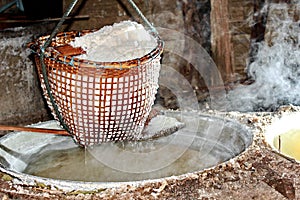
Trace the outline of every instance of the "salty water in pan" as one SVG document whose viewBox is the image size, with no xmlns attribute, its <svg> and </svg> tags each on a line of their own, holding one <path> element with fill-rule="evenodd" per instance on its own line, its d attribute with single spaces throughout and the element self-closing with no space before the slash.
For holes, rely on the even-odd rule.
<svg viewBox="0 0 300 200">
<path fill-rule="evenodd" d="M 224 149 L 216 148 L 213 150 L 211 155 L 205 155 L 203 159 L 199 150 L 200 149 L 192 148 L 185 149 L 183 146 L 173 145 L 169 145 L 164 151 L 164 155 L 158 154 L 156 156 L 167 156 L 171 154 L 175 151 L 180 151 L 184 152 L 179 158 L 169 165 L 155 171 L 142 173 L 131 173 L 118 170 L 104 164 L 93 156 L 89 151 L 82 148 L 73 148 L 65 150 L 54 150 L 46 152 L 38 156 L 34 157 L 28 165 L 24 172 L 25 173 L 37 176 L 65 180 L 100 182 L 114 182 L 129 181 L 159 178 L 182 174 L 194 171 L 217 164 L 226 158 L 216 159 L 213 154 L 217 151 L 223 151 L 224 156 Z M 159 143 L 139 142 L 138 146 L 139 153 L 143 153 L 147 154 L 147 152 L 162 148 L 166 145 Z M 131 151 L 137 143 L 134 144 L 130 142 L 126 144 L 108 144 L 97 146 L 97 151 L 105 150 L 107 148 L 112 145 L 117 145 L 120 152 L 116 151 L 112 154 L 122 154 L 123 150 Z M 127 162 L 127 165 L 132 165 L 133 168 L 140 163 Z M 151 166 L 152 163 L 160 160 L 155 158 L 147 164 Z M 231 152 L 227 152 L 227 156 L 231 156 Z M 112 160 L 114 159 L 114 155 L 110 155 Z"/>
</svg>

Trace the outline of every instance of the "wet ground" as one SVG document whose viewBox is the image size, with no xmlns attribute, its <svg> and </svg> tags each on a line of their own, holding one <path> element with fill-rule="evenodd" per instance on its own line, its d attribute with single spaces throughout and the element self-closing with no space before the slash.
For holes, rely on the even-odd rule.
<svg viewBox="0 0 300 200">
<path fill-rule="evenodd" d="M 163 182 L 146 184 L 136 187 L 125 185 L 119 188 L 84 192 L 80 191 L 65 192 L 54 188 L 49 188 L 47 185 L 36 183 L 36 186 L 30 186 L 14 184 L 16 179 L 0 172 L 0 196 L 3 199 L 23 199 L 27 198 L 34 199 L 209 199 L 281 199 L 300 199 L 300 164 L 273 151 L 269 145 L 264 142 L 264 134 L 265 128 L 278 118 L 292 112 L 300 112 L 300 108 L 292 106 L 284 106 L 274 112 L 249 113 L 229 112 L 205 111 L 205 113 L 235 119 L 245 124 L 253 129 L 254 139 L 253 144 L 243 153 L 237 157 L 226 162 L 209 169 L 183 177 L 180 180 L 175 178 L 167 180 Z"/>
</svg>

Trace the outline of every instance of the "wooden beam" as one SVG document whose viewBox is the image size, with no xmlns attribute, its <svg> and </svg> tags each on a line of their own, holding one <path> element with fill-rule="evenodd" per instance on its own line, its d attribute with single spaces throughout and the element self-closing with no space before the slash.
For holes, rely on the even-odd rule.
<svg viewBox="0 0 300 200">
<path fill-rule="evenodd" d="M 229 0 L 211 0 L 211 41 L 213 58 L 221 73 L 224 83 L 229 82 L 231 77 L 234 73 L 232 62 L 232 52 L 231 35 L 229 25 L 228 1 Z"/>
</svg>

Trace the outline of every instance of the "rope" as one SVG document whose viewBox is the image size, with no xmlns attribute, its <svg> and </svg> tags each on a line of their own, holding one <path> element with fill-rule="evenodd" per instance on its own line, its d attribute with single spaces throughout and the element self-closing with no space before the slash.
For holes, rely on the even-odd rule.
<svg viewBox="0 0 300 200">
<path fill-rule="evenodd" d="M 149 27 L 153 33 L 155 33 L 158 37 L 158 33 L 154 26 L 153 26 L 143 14 L 140 10 L 132 0 L 128 0 L 128 1 L 133 8 L 145 23 L 148 27 L 149 25 Z"/>
<path fill-rule="evenodd" d="M 42 68 L 42 72 L 47 92 L 56 115 L 58 118 L 60 123 L 64 129 L 70 133 L 70 129 L 69 128 L 64 121 L 64 120 L 61 114 L 52 94 L 50 85 L 47 73 L 46 67 L 44 62 L 45 54 L 45 50 L 50 44 L 52 40 L 58 32 L 59 29 L 62 25 L 71 12 L 78 1 L 79 0 L 73 0 L 70 4 L 67 10 L 64 14 L 47 40 L 44 44 L 40 49 L 41 50 L 40 57 L 40 61 Z"/>
</svg>

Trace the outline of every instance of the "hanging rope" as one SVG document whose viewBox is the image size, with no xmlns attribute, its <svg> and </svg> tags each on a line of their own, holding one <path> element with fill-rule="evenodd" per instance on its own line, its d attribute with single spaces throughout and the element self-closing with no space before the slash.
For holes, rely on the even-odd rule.
<svg viewBox="0 0 300 200">
<path fill-rule="evenodd" d="M 151 31 L 157 35 L 158 37 L 158 33 L 154 26 L 153 26 L 143 14 L 140 10 L 132 0 L 127 0 L 133 8 L 145 23 L 151 30 Z"/>
<path fill-rule="evenodd" d="M 64 121 L 64 120 L 55 101 L 51 91 L 50 85 L 47 73 L 47 70 L 44 62 L 45 54 L 45 50 L 50 44 L 52 40 L 56 35 L 58 32 L 58 31 L 64 22 L 71 12 L 78 1 L 79 0 L 73 0 L 69 6 L 67 10 L 64 14 L 47 40 L 44 44 L 40 49 L 41 50 L 40 57 L 40 61 L 42 68 L 42 72 L 46 88 L 47 92 L 56 115 L 57 116 L 60 123 L 64 129 L 70 133 L 70 129 L 69 128 Z"/>
</svg>

